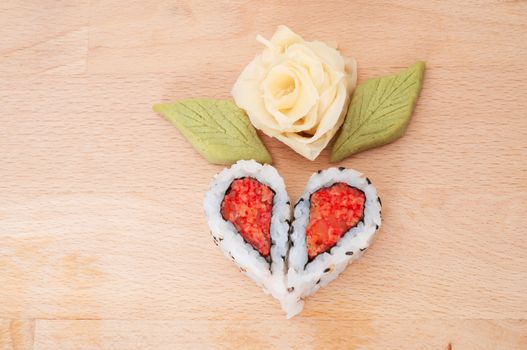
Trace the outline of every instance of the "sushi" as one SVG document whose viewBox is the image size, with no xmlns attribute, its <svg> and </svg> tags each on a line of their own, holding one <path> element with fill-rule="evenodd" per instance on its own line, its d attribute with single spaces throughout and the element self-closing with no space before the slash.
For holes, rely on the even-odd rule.
<svg viewBox="0 0 527 350">
<path fill-rule="evenodd" d="M 292 209 L 284 182 L 274 167 L 260 164 L 254 161 L 240 161 L 215 176 L 205 197 L 205 211 L 213 239 L 227 257 L 237 264 L 240 270 L 278 300 L 289 318 L 301 312 L 304 305 L 304 299 L 335 279 L 350 262 L 359 258 L 369 246 L 381 224 L 381 202 L 370 180 L 357 171 L 343 168 L 332 168 L 313 174 L 309 180 L 304 192 Z"/>
<path fill-rule="evenodd" d="M 225 256 L 230 259 L 239 267 L 241 271 L 274 297 L 280 300 L 286 295 L 285 287 L 286 259 L 289 245 L 288 238 L 289 223 L 291 210 L 289 197 L 286 191 L 284 182 L 274 167 L 267 165 L 262 165 L 252 160 L 248 161 L 242 160 L 230 167 L 225 169 L 215 176 L 205 196 L 204 205 L 209 227 L 215 243 L 223 250 Z"/>
<path fill-rule="evenodd" d="M 381 202 L 370 180 L 357 171 L 340 167 L 320 171 L 312 175 L 302 195 L 295 205 L 288 257 L 287 289 L 293 291 L 283 306 L 289 317 L 295 316 L 297 310 L 303 307 L 304 299 L 332 281 L 353 261 L 361 257 L 371 243 L 381 224 Z"/>
</svg>

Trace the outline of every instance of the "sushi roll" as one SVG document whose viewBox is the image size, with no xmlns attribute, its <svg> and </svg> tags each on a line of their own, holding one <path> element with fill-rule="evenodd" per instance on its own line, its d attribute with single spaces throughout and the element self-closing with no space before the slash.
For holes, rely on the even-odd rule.
<svg viewBox="0 0 527 350">
<path fill-rule="evenodd" d="M 354 170 L 342 168 L 332 168 L 312 174 L 303 194 L 294 207 L 292 224 L 290 202 L 283 180 L 273 166 L 260 164 L 254 161 L 240 161 L 215 176 L 205 197 L 205 211 L 214 241 L 223 251 L 226 257 L 230 259 L 248 276 L 279 301 L 288 318 L 302 312 L 304 299 L 335 279 L 350 262 L 360 257 L 370 244 L 381 223 L 381 202 L 370 180 Z"/>
<path fill-rule="evenodd" d="M 354 260 L 358 259 L 369 246 L 381 223 L 381 202 L 370 180 L 357 171 L 340 167 L 317 172 L 311 176 L 303 194 L 294 207 L 294 218 L 290 240 L 290 249 L 288 257 L 287 289 L 290 293 L 287 300 L 282 305 L 289 318 L 302 310 L 304 299 L 332 281 Z"/>
<path fill-rule="evenodd" d="M 285 288 L 286 261 L 288 248 L 288 234 L 291 208 L 284 182 L 274 167 L 267 165 L 262 165 L 254 161 L 239 161 L 229 168 L 225 169 L 215 176 L 205 196 L 204 207 L 208 222 L 214 241 L 223 251 L 226 257 L 232 260 L 243 272 L 274 297 L 281 300 L 287 295 Z"/>
</svg>

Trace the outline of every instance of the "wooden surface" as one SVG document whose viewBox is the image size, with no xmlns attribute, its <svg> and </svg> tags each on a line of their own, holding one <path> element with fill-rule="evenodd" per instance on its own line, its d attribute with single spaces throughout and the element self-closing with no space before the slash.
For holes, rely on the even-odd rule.
<svg viewBox="0 0 527 350">
<path fill-rule="evenodd" d="M 289 2 L 236 1 L 224 2 L 3 0 L 0 9 L 0 349 L 180 349 L 184 348 L 327 349 L 527 349 L 527 72 L 527 3 L 520 1 L 395 1 Z M 301 316 L 286 321 L 278 303 L 238 272 L 213 244 L 202 211 L 202 199 L 208 183 L 220 167 L 206 164 L 172 126 L 151 111 L 152 103 L 202 96 L 227 98 L 238 73 L 262 47 L 254 40 L 257 32 L 269 37 L 278 24 L 286 24 L 307 38 L 338 42 L 344 54 L 358 59 L 359 80 L 400 70 L 420 58 L 428 62 L 423 92 L 406 136 L 393 144 L 352 157 L 340 164 L 367 173 L 383 198 L 383 226 L 374 245 L 362 260 L 350 266 L 341 278 L 309 299 Z M 298 197 L 311 172 L 329 166 L 327 150 L 314 163 L 302 158 L 278 142 L 264 137 L 293 199 Z"/>
</svg>

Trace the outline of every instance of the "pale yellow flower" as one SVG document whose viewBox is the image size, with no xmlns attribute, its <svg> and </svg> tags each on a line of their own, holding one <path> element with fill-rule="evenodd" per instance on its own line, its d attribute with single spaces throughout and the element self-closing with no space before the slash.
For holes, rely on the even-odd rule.
<svg viewBox="0 0 527 350">
<path fill-rule="evenodd" d="M 237 105 L 246 111 L 253 125 L 271 137 L 275 137 L 289 146 L 298 153 L 311 160 L 315 159 L 327 145 L 343 122 L 350 96 L 356 84 L 357 77 L 355 60 L 344 58 L 337 49 L 318 41 L 308 42 L 285 26 L 279 26 L 270 41 L 258 35 L 257 40 L 266 46 L 264 51 L 253 60 L 241 73 L 232 90 L 232 94 Z"/>
</svg>

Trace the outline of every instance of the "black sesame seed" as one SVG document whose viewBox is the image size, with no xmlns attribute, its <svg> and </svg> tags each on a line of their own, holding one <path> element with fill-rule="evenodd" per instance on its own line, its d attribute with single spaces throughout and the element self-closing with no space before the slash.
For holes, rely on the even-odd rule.
<svg viewBox="0 0 527 350">
<path fill-rule="evenodd" d="M 319 284 L 321 282 L 320 278 L 316 283 L 317 284 Z"/>
<path fill-rule="evenodd" d="M 361 248 L 360 251 L 364 251 L 368 248 Z"/>
<path fill-rule="evenodd" d="M 379 229 L 379 225 L 376 225 L 376 230 Z"/>
<path fill-rule="evenodd" d="M 220 242 L 223 241 L 223 238 L 220 237 L 219 240 Z"/>
<path fill-rule="evenodd" d="M 369 178 L 367 176 L 366 179 L 369 185 L 370 183 L 371 185 L 371 182 Z"/>
<path fill-rule="evenodd" d="M 323 170 L 318 170 L 317 172 L 319 175 L 322 171 Z"/>
<path fill-rule="evenodd" d="M 382 206 L 381 198 L 379 197 L 378 196 L 378 201 L 381 206 Z"/>
<path fill-rule="evenodd" d="M 287 289 L 289 293 L 293 292 L 295 288 L 294 287 L 290 287 Z"/>
<path fill-rule="evenodd" d="M 330 268 L 326 268 L 324 271 L 324 273 L 326 273 L 332 270 Z"/>
<path fill-rule="evenodd" d="M 291 243 L 291 247 L 294 247 L 294 240 L 292 240 Z"/>
<path fill-rule="evenodd" d="M 354 254 L 353 251 L 349 251 L 345 253 L 345 254 L 350 256 Z"/>
<path fill-rule="evenodd" d="M 281 255 L 282 260 L 285 260 L 285 255 Z"/>
<path fill-rule="evenodd" d="M 339 167 L 338 169 L 341 171 L 345 170 L 347 168 L 343 167 Z"/>
<path fill-rule="evenodd" d="M 289 205 L 290 205 L 290 201 L 287 201 L 286 204 Z"/>
</svg>

